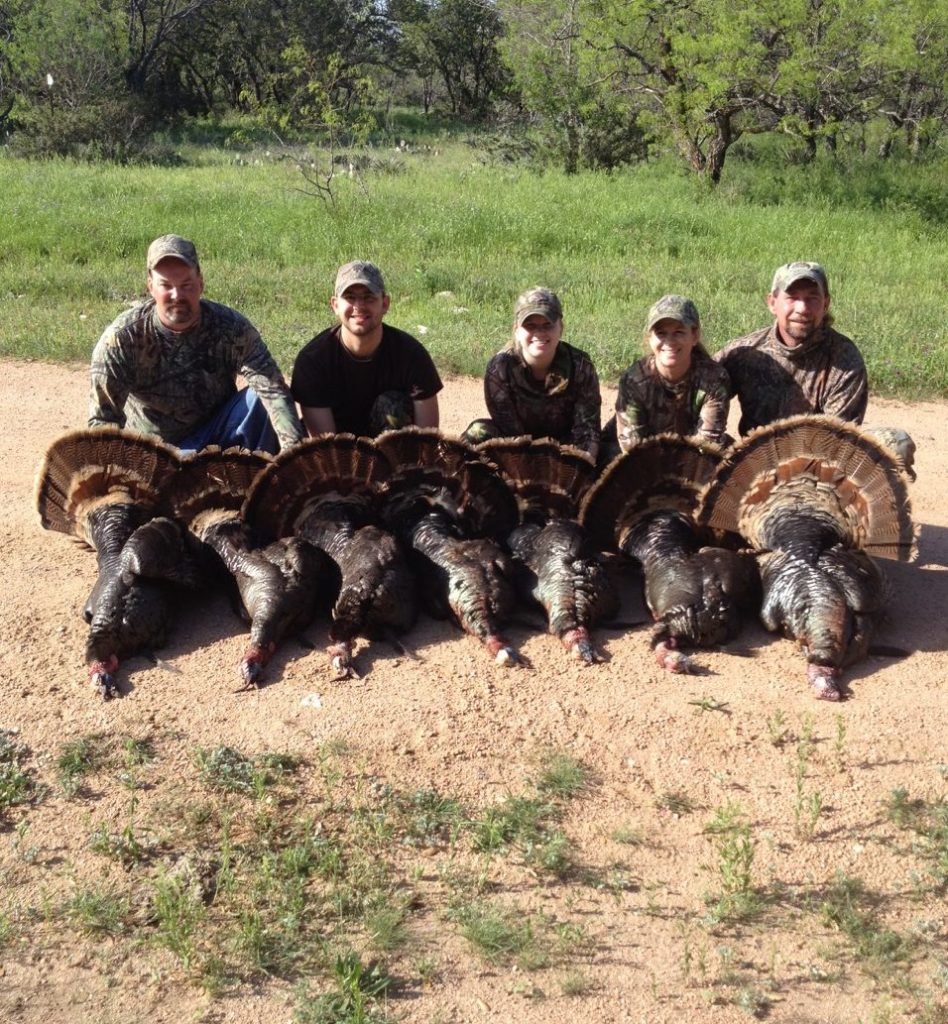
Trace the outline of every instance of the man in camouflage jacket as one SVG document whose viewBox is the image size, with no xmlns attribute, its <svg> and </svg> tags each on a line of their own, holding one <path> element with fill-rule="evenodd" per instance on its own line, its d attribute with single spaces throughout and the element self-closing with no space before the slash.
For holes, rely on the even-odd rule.
<svg viewBox="0 0 948 1024">
<path fill-rule="evenodd" d="M 741 434 L 784 417 L 807 413 L 827 414 L 861 425 L 868 401 L 868 378 L 863 358 L 853 341 L 831 328 L 830 295 L 825 270 L 817 263 L 795 261 L 776 270 L 767 304 L 775 319 L 772 325 L 730 342 L 715 356 L 731 377 L 732 393 L 739 399 L 742 413 L 738 429 Z"/>
<path fill-rule="evenodd" d="M 196 450 L 212 444 L 264 450 L 273 453 L 302 439 L 304 431 L 283 376 L 255 327 L 243 315 L 228 307 L 202 298 L 204 284 L 194 244 L 178 235 L 164 235 L 152 242 L 147 254 L 147 287 L 150 299 L 118 316 L 102 335 L 92 355 L 89 427 L 113 425 L 160 436 L 162 440 L 185 450 Z M 240 373 L 249 386 L 238 392 L 235 379 Z"/>
</svg>

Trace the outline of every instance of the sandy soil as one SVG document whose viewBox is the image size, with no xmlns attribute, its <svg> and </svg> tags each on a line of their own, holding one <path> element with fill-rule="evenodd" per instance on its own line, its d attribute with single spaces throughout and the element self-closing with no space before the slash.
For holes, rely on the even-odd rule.
<svg viewBox="0 0 948 1024">
<path fill-rule="evenodd" d="M 945 797 L 948 754 L 948 403 L 872 402 L 867 420 L 906 427 L 919 443 L 912 509 L 921 529 L 915 565 L 885 564 L 893 588 L 891 615 L 878 640 L 911 651 L 905 659 L 871 657 L 848 672 L 849 699 L 837 706 L 811 700 L 800 654 L 751 623 L 731 650 L 699 653 L 706 674 L 681 678 L 661 672 L 648 654 L 647 629 L 598 634 L 608 662 L 587 670 L 568 662 L 553 638 L 515 626 L 510 635 L 533 664 L 529 671 L 504 671 L 448 625 L 424 620 L 410 639 L 422 662 L 406 661 L 379 644 L 361 651 L 362 681 L 333 683 L 325 667 L 325 624 L 313 627 L 314 652 L 287 642 L 269 670 L 270 685 L 255 694 L 234 693 L 244 631 L 222 597 L 187 606 L 159 666 L 135 657 L 120 670 L 129 693 L 108 704 L 95 698 L 84 681 L 81 606 L 94 578 L 94 556 L 64 536 L 41 531 L 34 508 L 33 478 L 44 449 L 60 433 L 84 424 L 85 369 L 10 362 L 3 366 L 0 408 L 3 610 L 0 620 L 0 727 L 19 729 L 44 777 L 52 781 L 55 750 L 65 740 L 94 732 L 177 737 L 181 753 L 161 766 L 163 786 L 186 793 L 196 785 L 187 750 L 225 743 L 248 753 L 283 749 L 307 755 L 328 738 L 348 740 L 376 776 L 405 788 L 431 786 L 481 807 L 517 788 L 545 746 L 568 750 L 591 768 L 592 785 L 574 804 L 564 826 L 584 862 L 601 866 L 622 860 L 636 882 L 621 896 L 591 888 L 567 907 L 594 941 L 581 966 L 589 987 L 581 997 L 563 995 L 556 970 L 531 975 L 478 961 L 457 937 L 438 935 L 436 981 L 390 1003 L 391 1016 L 407 1021 L 733 1021 L 749 1019 L 724 969 L 767 991 L 767 1020 L 793 1022 L 919 1019 L 925 995 L 913 997 L 861 969 L 838 932 L 814 915 L 785 913 L 728 934 L 701 926 L 703 895 L 715 888 L 713 844 L 702 827 L 717 806 L 739 800 L 758 840 L 754 879 L 785 891 L 816 892 L 840 870 L 859 877 L 882 897 L 876 908 L 887 926 L 926 937 L 916 982 L 943 1002 L 948 982 L 931 974 L 948 937 L 948 908 L 927 889 L 916 901 L 905 895 L 927 867 L 883 813 L 885 800 L 898 786 L 927 801 Z M 0 946 L 0 1021 L 285 1021 L 293 1015 L 289 985 L 274 982 L 212 1000 L 180 978 L 168 956 L 144 949 L 131 961 L 105 969 L 100 943 L 72 938 L 56 947 Z M 14 816 L 0 819 L 0 912 L 10 917 L 64 893 L 76 878 L 105 871 L 86 845 L 92 825 L 117 799 L 114 783 L 70 801 L 57 791 L 30 812 L 30 838 L 41 870 L 28 871 L 16 857 Z M 823 796 L 815 837 L 800 841 L 793 832 L 795 746 L 771 743 L 773 715 L 779 710 L 792 738 L 811 720 L 817 748 L 805 786 Z M 443 394 L 443 427 L 456 432 L 481 411 L 480 383 L 454 378 Z M 563 905 L 555 885 L 539 884 L 517 895 L 530 911 Z M 687 793 L 697 810 L 676 814 L 657 806 L 667 792 Z M 637 828 L 646 841 L 629 848 L 613 838 L 618 828 Z M 700 710 L 705 696 L 725 706 L 719 712 Z M 642 610 L 634 596 L 623 614 L 635 618 Z"/>
</svg>

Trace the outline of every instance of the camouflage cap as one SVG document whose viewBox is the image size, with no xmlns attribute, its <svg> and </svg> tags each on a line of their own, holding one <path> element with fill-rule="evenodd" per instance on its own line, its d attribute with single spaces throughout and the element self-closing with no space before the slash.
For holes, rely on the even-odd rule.
<svg viewBox="0 0 948 1024">
<path fill-rule="evenodd" d="M 515 307 L 514 314 L 516 326 L 519 327 L 530 316 L 535 314 L 542 316 L 552 323 L 562 320 L 562 308 L 558 297 L 549 289 L 542 287 L 534 287 L 526 291 L 518 297 Z"/>
<path fill-rule="evenodd" d="M 355 260 L 340 266 L 335 280 L 334 293 L 335 297 L 341 297 L 348 288 L 357 285 L 363 285 L 376 295 L 382 296 L 386 294 L 384 280 L 381 272 L 377 266 L 369 261 Z"/>
<path fill-rule="evenodd" d="M 193 242 L 174 234 L 168 234 L 156 238 L 150 245 L 147 252 L 147 271 L 151 272 L 157 264 L 166 258 L 173 258 L 182 261 L 196 271 L 200 270 L 197 253 Z"/>
<path fill-rule="evenodd" d="M 816 284 L 825 296 L 829 294 L 828 283 L 824 268 L 819 263 L 804 261 L 796 261 L 784 265 L 777 269 L 774 276 L 771 289 L 771 294 L 775 294 L 780 291 L 785 291 L 795 282 L 801 280 L 807 280 Z"/>
<path fill-rule="evenodd" d="M 679 295 L 665 295 L 652 305 L 649 311 L 645 331 L 649 331 L 660 321 L 664 319 L 671 319 L 690 327 L 700 327 L 700 320 L 697 308 L 692 300 Z"/>
</svg>

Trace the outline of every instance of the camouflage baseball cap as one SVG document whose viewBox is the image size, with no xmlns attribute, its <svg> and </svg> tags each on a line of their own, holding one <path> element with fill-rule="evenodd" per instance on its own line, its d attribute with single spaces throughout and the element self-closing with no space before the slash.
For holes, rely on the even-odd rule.
<svg viewBox="0 0 948 1024">
<path fill-rule="evenodd" d="M 534 287 L 526 291 L 518 297 L 514 312 L 515 322 L 518 327 L 530 316 L 535 314 L 542 316 L 552 323 L 562 320 L 562 309 L 559 299 L 551 290 L 541 287 Z"/>
<path fill-rule="evenodd" d="M 697 327 L 701 324 L 698 311 L 693 301 L 680 295 L 665 295 L 652 305 L 649 311 L 645 331 L 649 331 L 660 321 L 664 319 L 671 319 L 690 327 Z"/>
<path fill-rule="evenodd" d="M 196 248 L 192 242 L 180 236 L 173 234 L 167 234 L 157 238 L 150 244 L 147 254 L 147 269 L 150 273 L 157 264 L 166 258 L 175 258 L 185 263 L 198 272 L 200 268 Z"/>
<path fill-rule="evenodd" d="M 771 294 L 775 294 L 780 291 L 785 291 L 795 282 L 801 280 L 807 280 L 816 284 L 825 295 L 829 294 L 827 278 L 824 268 L 819 263 L 804 261 L 797 261 L 781 266 L 775 273 L 771 289 Z"/>
<path fill-rule="evenodd" d="M 377 266 L 370 262 L 359 260 L 354 260 L 340 267 L 337 273 L 333 294 L 337 297 L 341 297 L 348 288 L 354 285 L 363 285 L 375 294 L 381 296 L 386 294 L 384 280 L 381 272 Z"/>
</svg>

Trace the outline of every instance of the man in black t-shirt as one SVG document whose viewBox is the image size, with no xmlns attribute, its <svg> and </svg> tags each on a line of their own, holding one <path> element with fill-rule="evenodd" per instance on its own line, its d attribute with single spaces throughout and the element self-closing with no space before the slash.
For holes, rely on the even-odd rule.
<svg viewBox="0 0 948 1024">
<path fill-rule="evenodd" d="M 413 424 L 422 427 L 439 427 L 438 392 L 444 387 L 428 351 L 412 335 L 382 323 L 390 303 L 381 272 L 373 263 L 355 260 L 339 268 L 330 305 L 340 322 L 317 335 L 300 350 L 293 369 L 291 393 L 301 407 L 302 419 L 310 435 L 341 432 L 373 437 L 383 431 Z"/>
</svg>

